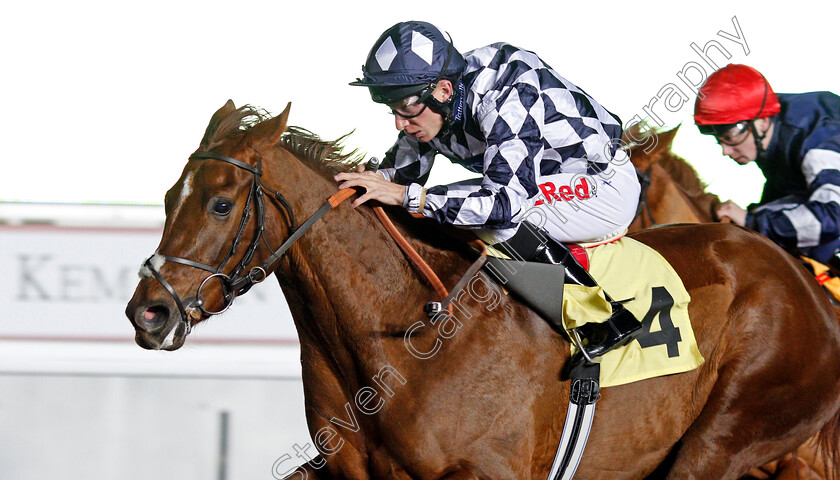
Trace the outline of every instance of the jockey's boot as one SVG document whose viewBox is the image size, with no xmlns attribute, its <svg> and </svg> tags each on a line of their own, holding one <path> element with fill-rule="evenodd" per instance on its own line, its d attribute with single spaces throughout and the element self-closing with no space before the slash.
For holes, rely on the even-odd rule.
<svg viewBox="0 0 840 480">
<path fill-rule="evenodd" d="M 593 322 L 587 323 L 570 331 L 579 349 L 570 361 L 569 370 L 585 363 L 594 363 L 594 359 L 618 347 L 626 345 L 641 333 L 642 325 L 640 321 L 620 303 L 613 300 L 604 292 L 605 297 L 612 307 L 612 315 L 603 323 Z M 533 255 L 532 260 L 544 263 L 563 265 L 565 270 L 565 283 L 597 288 L 597 283 L 585 268 L 579 264 L 571 252 L 565 245 L 548 238 L 547 242 L 541 244 Z"/>
</svg>

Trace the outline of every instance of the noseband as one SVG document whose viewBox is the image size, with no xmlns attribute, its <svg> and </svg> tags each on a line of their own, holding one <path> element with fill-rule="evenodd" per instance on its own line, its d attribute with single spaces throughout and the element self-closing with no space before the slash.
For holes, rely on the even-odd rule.
<svg viewBox="0 0 840 480">
<path fill-rule="evenodd" d="M 295 224 L 294 211 L 282 194 L 266 186 L 262 181 L 262 160 L 260 156 L 255 167 L 236 159 L 211 152 L 197 152 L 188 157 L 192 160 L 210 159 L 225 162 L 252 173 L 253 177 L 249 196 L 244 208 L 237 234 L 224 260 L 215 268 L 205 264 L 184 258 L 156 254 L 151 256 L 144 262 L 144 266 L 150 270 L 152 275 L 172 296 L 179 310 L 186 334 L 190 334 L 191 326 L 188 310 L 197 308 L 207 316 L 221 314 L 231 306 L 236 297 L 248 291 L 252 286 L 265 280 L 271 265 L 282 257 L 295 241 L 301 237 L 315 222 L 329 210 L 354 194 L 354 189 L 345 189 L 334 195 L 314 214 L 298 228 Z M 264 191 L 270 192 L 287 213 L 290 237 L 260 265 L 252 267 L 245 273 L 246 266 L 252 260 L 261 240 L 266 247 L 271 250 L 265 237 L 265 212 Z M 204 270 L 211 273 L 200 284 L 196 292 L 195 299 L 185 303 L 152 262 L 156 255 L 164 260 Z M 227 274 L 221 272 L 238 249 L 252 213 L 252 208 L 257 222 L 257 233 L 239 263 Z M 201 293 L 212 278 L 221 282 L 224 299 L 224 306 L 218 311 L 207 310 Z"/>
</svg>

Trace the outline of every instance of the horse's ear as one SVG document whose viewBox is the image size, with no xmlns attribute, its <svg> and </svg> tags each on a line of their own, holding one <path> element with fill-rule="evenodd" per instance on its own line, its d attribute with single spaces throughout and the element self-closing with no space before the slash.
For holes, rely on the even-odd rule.
<svg viewBox="0 0 840 480">
<path fill-rule="evenodd" d="M 671 149 L 673 141 L 681 124 L 670 130 L 662 132 L 658 132 L 649 129 L 644 132 L 642 127 L 638 123 L 633 125 L 624 132 L 623 141 L 627 144 L 631 144 L 631 161 L 639 170 L 646 171 L 652 164 L 657 162 L 663 158 Z M 635 142 L 634 146 L 631 142 Z"/>
<path fill-rule="evenodd" d="M 654 150 L 658 144 L 658 140 L 653 130 L 648 127 L 646 121 L 638 121 L 623 130 L 622 140 L 623 148 L 630 155 L 631 161 L 636 168 L 646 172 L 655 161 L 653 157 Z"/>
<path fill-rule="evenodd" d="M 670 150 L 674 139 L 681 125 L 681 123 L 674 128 L 668 131 L 659 133 L 657 134 L 659 142 L 658 150 L 662 149 L 666 149 Z"/>
<path fill-rule="evenodd" d="M 260 123 L 253 127 L 249 132 L 249 136 L 251 136 L 255 145 L 259 147 L 274 147 L 280 140 L 287 127 L 287 122 L 291 106 L 291 102 L 289 102 L 283 112 L 275 117 Z"/>
<path fill-rule="evenodd" d="M 643 130 L 643 122 L 636 122 L 631 125 L 623 131 L 622 138 L 622 144 L 625 145 L 634 146 L 637 144 L 642 143 L 645 137 Z"/>
<path fill-rule="evenodd" d="M 219 122 L 226 116 L 235 110 L 236 108 L 233 101 L 230 98 L 223 106 L 214 113 L 207 127 L 203 138 L 200 145 L 200 149 L 206 150 L 209 146 L 210 141 L 213 137 Z"/>
</svg>

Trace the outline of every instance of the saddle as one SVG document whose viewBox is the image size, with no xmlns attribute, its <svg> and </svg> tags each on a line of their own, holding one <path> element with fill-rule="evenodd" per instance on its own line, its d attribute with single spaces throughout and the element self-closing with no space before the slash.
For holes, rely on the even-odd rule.
<svg viewBox="0 0 840 480">
<path fill-rule="evenodd" d="M 629 237 L 622 237 L 607 243 L 574 246 L 572 250 L 581 265 L 585 265 L 592 276 L 604 290 L 617 299 L 641 321 L 644 329 L 637 339 L 600 357 L 600 387 L 606 387 L 624 384 L 664 375 L 688 371 L 700 366 L 704 361 L 696 342 L 688 315 L 690 297 L 678 275 L 661 255 L 649 247 Z M 604 322 L 611 313 L 609 303 L 601 296 L 594 297 L 577 285 L 563 284 L 563 266 L 520 261 L 497 251 L 492 246 L 487 248 L 488 254 L 485 269 L 498 283 L 563 333 L 589 322 Z M 570 342 L 573 355 L 576 350 L 574 342 Z"/>
<path fill-rule="evenodd" d="M 585 266 L 597 284 L 641 320 L 643 331 L 637 339 L 600 356 L 600 387 L 608 387 L 696 369 L 705 361 L 698 348 L 688 316 L 689 295 L 679 277 L 667 261 L 653 249 L 629 237 L 623 236 L 610 242 L 572 247 L 573 254 L 580 264 Z M 474 238 L 466 239 L 464 233 L 453 228 L 446 232 L 477 253 L 478 258 L 451 289 L 444 286 L 434 272 L 400 234 L 381 207 L 375 207 L 374 211 L 405 254 L 434 287 L 440 300 L 427 302 L 423 310 L 431 319 L 445 311 L 452 315 L 452 302 L 476 276 L 486 274 L 494 278 L 506 293 L 511 293 L 569 338 L 568 331 L 590 322 L 605 322 L 613 312 L 603 293 L 593 295 L 582 286 L 565 284 L 563 266 L 543 263 L 526 262 L 498 251 Z M 573 340 L 570 344 L 572 356 L 577 350 Z"/>
</svg>

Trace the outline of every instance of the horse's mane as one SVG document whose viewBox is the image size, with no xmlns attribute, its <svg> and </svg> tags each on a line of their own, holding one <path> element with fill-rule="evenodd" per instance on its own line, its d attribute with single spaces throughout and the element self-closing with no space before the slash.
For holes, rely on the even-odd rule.
<svg viewBox="0 0 840 480">
<path fill-rule="evenodd" d="M 344 147 L 343 142 L 352 132 L 330 141 L 321 139 L 318 135 L 304 128 L 289 125 L 277 145 L 286 150 L 318 173 L 330 179 L 339 172 L 352 170 L 364 160 L 364 156 L 355 149 L 347 153 L 343 152 Z M 465 235 L 459 228 L 442 226 L 436 222 L 418 222 L 404 208 L 387 208 L 393 220 L 427 245 L 445 250 L 461 250 L 467 242 L 466 238 L 472 239 L 472 235 Z M 262 122 L 272 118 L 271 114 L 260 108 L 248 104 L 234 110 L 207 128 L 210 148 L 225 140 L 235 137 L 245 138 L 245 132 Z M 359 209 L 371 217 L 375 218 L 369 210 Z M 453 238 L 460 239 L 453 242 Z"/>
<path fill-rule="evenodd" d="M 232 111 L 219 120 L 215 125 L 211 124 L 208 130 L 213 129 L 207 134 L 210 134 L 209 143 L 211 147 L 230 137 L 239 135 L 265 120 L 267 120 L 272 117 L 268 112 L 258 107 L 249 105 L 245 105 Z"/>
<path fill-rule="evenodd" d="M 332 177 L 336 173 L 352 170 L 365 159 L 357 148 L 347 153 L 343 152 L 344 147 L 343 142 L 352 132 L 346 134 L 334 140 L 329 141 L 325 140 L 308 130 L 300 127 L 290 126 L 282 137 L 280 145 L 288 151 L 315 169 Z"/>
<path fill-rule="evenodd" d="M 706 193 L 707 184 L 701 180 L 695 168 L 691 165 L 682 157 L 668 150 L 658 162 L 668 173 L 675 182 L 680 185 L 689 196 L 696 198 L 712 194 Z"/>
<path fill-rule="evenodd" d="M 347 153 L 343 152 L 344 147 L 343 143 L 352 132 L 346 134 L 334 140 L 324 140 L 314 133 L 301 127 L 289 126 L 280 141 L 279 146 L 285 149 L 311 167 L 331 177 L 336 173 L 353 169 L 364 160 L 364 156 L 356 149 Z M 272 118 L 268 112 L 261 108 L 250 105 L 245 105 L 224 116 L 212 129 L 209 143 L 211 147 L 225 139 L 242 134 L 258 124 Z"/>
</svg>

